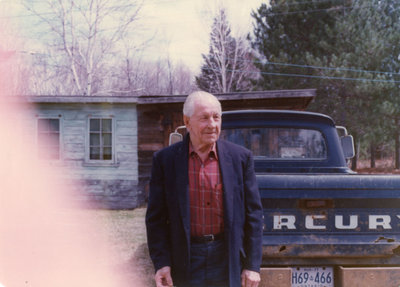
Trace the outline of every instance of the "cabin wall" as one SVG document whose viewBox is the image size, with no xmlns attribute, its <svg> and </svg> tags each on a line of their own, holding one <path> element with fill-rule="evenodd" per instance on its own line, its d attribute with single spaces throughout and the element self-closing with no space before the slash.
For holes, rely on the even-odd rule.
<svg viewBox="0 0 400 287">
<path fill-rule="evenodd" d="M 182 113 L 183 103 L 173 103 L 169 104 L 161 104 L 139 105 L 138 108 L 138 133 L 139 131 L 138 148 L 139 176 L 139 184 L 148 196 L 148 187 L 151 169 L 152 159 L 153 154 L 164 147 L 168 146 L 169 134 L 177 127 L 183 125 L 183 120 Z"/>
<path fill-rule="evenodd" d="M 138 156 L 137 152 L 138 142 L 136 104 L 104 103 L 100 104 L 94 103 L 61 103 L 45 104 L 37 104 L 36 118 L 60 118 L 60 160 L 49 163 L 67 168 L 67 177 L 77 183 L 76 187 L 80 190 L 76 193 L 76 200 L 83 201 L 93 207 L 112 209 L 129 209 L 142 205 L 145 201 L 145 195 L 138 185 Z M 113 161 L 93 161 L 89 159 L 89 118 L 111 118 L 113 125 Z"/>
</svg>

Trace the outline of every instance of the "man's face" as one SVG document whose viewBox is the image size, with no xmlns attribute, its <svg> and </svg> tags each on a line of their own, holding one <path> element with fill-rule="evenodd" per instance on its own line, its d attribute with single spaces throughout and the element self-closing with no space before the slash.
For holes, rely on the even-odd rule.
<svg viewBox="0 0 400 287">
<path fill-rule="evenodd" d="M 190 117 L 184 117 L 186 127 L 190 133 L 190 137 L 193 145 L 199 148 L 213 145 L 218 139 L 220 134 L 221 128 L 221 110 L 219 105 L 217 101 L 210 99 L 206 98 L 201 100 L 196 101 L 193 115 Z"/>
</svg>

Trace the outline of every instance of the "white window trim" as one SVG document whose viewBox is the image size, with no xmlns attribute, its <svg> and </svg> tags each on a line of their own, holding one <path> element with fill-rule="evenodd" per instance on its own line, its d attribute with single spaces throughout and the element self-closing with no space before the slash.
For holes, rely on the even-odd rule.
<svg viewBox="0 0 400 287">
<path fill-rule="evenodd" d="M 109 115 L 105 116 L 101 115 L 89 115 L 87 118 L 86 128 L 85 133 L 85 159 L 83 165 L 86 166 L 111 166 L 118 167 L 119 165 L 116 158 L 116 121 L 114 117 L 115 116 Z M 111 119 L 112 135 L 112 159 L 110 160 L 96 160 L 90 159 L 90 120 L 92 119 Z"/>
<path fill-rule="evenodd" d="M 43 161 L 52 162 L 59 162 L 63 161 L 64 157 L 64 142 L 63 137 L 64 133 L 63 128 L 64 124 L 63 123 L 63 119 L 62 115 L 38 115 L 36 116 L 35 125 L 35 142 L 36 156 L 39 160 Z M 39 120 L 42 119 L 55 119 L 59 120 L 59 158 L 57 159 L 46 159 L 39 157 L 38 153 L 39 149 L 39 137 L 38 139 L 39 133 Z"/>
</svg>

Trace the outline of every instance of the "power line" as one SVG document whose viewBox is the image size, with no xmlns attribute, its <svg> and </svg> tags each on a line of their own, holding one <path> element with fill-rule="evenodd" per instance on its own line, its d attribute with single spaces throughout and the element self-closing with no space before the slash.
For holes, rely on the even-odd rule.
<svg viewBox="0 0 400 287">
<path fill-rule="evenodd" d="M 287 3 L 286 2 L 275 6 L 291 6 L 307 4 L 319 4 L 333 2 L 335 1 L 329 0 L 322 0 L 320 1 L 310 1 Z M 337 1 L 341 3 L 337 3 L 339 4 L 343 4 L 344 2 L 343 0 L 339 0 Z M 335 3 L 331 3 L 333 4 Z"/>
<path fill-rule="evenodd" d="M 300 13 L 308 13 L 321 12 L 337 10 L 350 9 L 355 8 L 355 6 L 350 6 L 348 7 L 333 7 L 321 9 L 305 10 L 290 11 L 284 12 L 270 13 L 266 14 L 269 16 L 288 15 Z M 6 16 L 1 16 L 0 19 L 16 18 L 25 17 L 31 17 L 47 15 L 56 15 L 56 13 L 52 12 L 44 12 L 42 13 L 36 13 L 20 15 Z M 313 4 L 317 4 L 321 3 L 330 2 L 329 0 L 325 1 L 308 2 L 290 3 L 285 5 L 289 5 L 306 4 L 306 3 Z M 150 4 L 170 4 L 172 0 L 155 0 L 151 2 L 150 3 Z M 111 6 L 108 8 L 122 8 L 126 6 L 131 6 L 128 4 L 126 5 L 117 5 Z M 175 2 L 188 1 L 186 0 L 174 0 L 173 2 L 177 3 Z M 364 7 L 358 7 L 360 8 L 364 8 L 373 7 L 371 6 L 368 6 Z M 149 3 L 145 3 L 145 4 L 149 4 Z M 278 7 L 280 6 L 276 6 L 274 7 Z"/>
<path fill-rule="evenodd" d="M 366 70 L 350 68 L 327 67 L 326 67 L 307 65 L 302 65 L 285 63 L 269 62 L 264 63 L 261 61 L 255 61 L 268 65 L 273 65 L 288 66 L 293 67 L 308 68 L 324 70 L 339 71 L 346 71 L 364 73 L 380 74 L 389 75 L 400 75 L 400 73 L 390 72 L 375 71 L 371 70 Z"/>
<path fill-rule="evenodd" d="M 346 4 L 342 3 L 337 3 L 339 4 L 343 4 L 343 6 L 342 7 L 338 7 L 334 6 L 327 8 L 319 9 L 301 10 L 297 10 L 282 12 L 275 12 L 275 13 L 267 11 L 266 15 L 269 16 L 273 16 L 288 15 L 304 13 L 326 12 L 337 11 L 341 10 L 358 9 L 374 8 L 375 6 L 374 5 L 364 6 L 344 6 Z M 307 2 L 303 2 L 284 4 L 280 5 L 270 6 L 269 9 L 271 10 L 276 7 L 280 7 L 304 4 L 318 4 L 322 3 L 331 2 L 328 0 L 327 1 Z"/>
<path fill-rule="evenodd" d="M 321 66 L 305 65 L 287 63 L 271 62 L 265 62 L 261 60 L 249 60 L 243 59 L 238 61 L 248 63 L 254 62 L 259 63 L 266 65 L 271 65 L 284 66 L 302 68 L 323 70 L 336 71 L 345 71 L 349 72 L 366 73 L 374 74 L 393 75 L 400 75 L 400 73 L 392 72 L 381 71 L 365 70 L 357 68 L 335 67 L 325 67 Z M 233 59 L 228 57 L 227 60 L 235 60 Z"/>
<path fill-rule="evenodd" d="M 267 75 L 277 76 L 294 77 L 310 78 L 315 79 L 334 80 L 355 81 L 371 82 L 386 83 L 400 83 L 400 81 L 392 80 L 375 79 L 361 78 L 338 77 L 332 76 L 320 76 L 312 75 L 298 74 L 284 73 L 270 72 L 256 71 L 252 71 L 234 70 L 230 69 L 226 71 L 233 72 L 244 72 L 256 74 Z M 211 68 L 203 67 L 204 69 L 212 71 L 216 71 L 218 72 L 219 70 Z"/>
<path fill-rule="evenodd" d="M 288 15 L 304 13 L 310 13 L 321 12 L 325 12 L 330 11 L 328 12 L 335 11 L 349 9 L 351 9 L 355 7 L 353 6 L 349 6 L 351 7 L 334 7 L 321 9 L 305 10 L 290 11 L 286 12 L 268 13 L 267 11 L 267 16 L 273 16 Z"/>
<path fill-rule="evenodd" d="M 310 69 L 320 70 L 335 71 L 339 72 L 343 71 L 360 73 L 375 74 L 380 75 L 399 76 L 400 73 L 394 72 L 381 71 L 369 70 L 365 70 L 357 68 L 337 67 L 329 67 L 309 65 L 304 65 L 287 63 L 275 62 L 266 62 L 260 61 L 248 60 L 242 59 L 241 62 L 245 62 L 249 63 L 254 62 L 261 63 L 265 65 L 271 65 L 292 67 Z M 335 77 L 333 76 L 318 76 L 302 74 L 276 73 L 278 72 L 263 72 L 256 72 L 262 74 L 279 75 L 283 75 L 301 77 L 323 78 L 325 79 L 329 78 L 334 79 L 343 79 L 343 80 L 347 79 L 351 80 L 352 79 L 356 79 L 372 81 L 376 81 L 381 82 L 379 81 L 392 82 L 396 82 L 398 81 L 384 80 L 376 80 L 364 78 Z M 216 70 L 210 67 L 202 67 L 211 70 Z M 244 72 L 241 70 L 237 70 L 230 70 L 233 71 Z M 45 55 L 47 54 L 41 53 L 34 53 L 36 54 Z M 231 58 L 227 58 L 227 60 L 232 60 Z M 192 53 L 187 55 L 193 55 Z M 182 53 L 179 54 L 182 55 Z"/>
<path fill-rule="evenodd" d="M 351 78 L 345 77 L 325 76 L 317 76 L 313 75 L 295 74 L 277 73 L 271 72 L 260 72 L 260 74 L 271 75 L 278 76 L 297 77 L 310 78 L 317 79 L 334 80 L 355 81 L 361 81 L 366 82 L 366 81 L 370 82 L 387 83 L 400 83 L 400 81 L 392 80 L 375 79 L 361 78 Z"/>
</svg>

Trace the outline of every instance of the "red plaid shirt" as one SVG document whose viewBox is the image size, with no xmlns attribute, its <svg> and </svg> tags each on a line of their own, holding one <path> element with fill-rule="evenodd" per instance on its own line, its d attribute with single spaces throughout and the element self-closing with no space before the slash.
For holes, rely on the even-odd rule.
<svg viewBox="0 0 400 287">
<path fill-rule="evenodd" d="M 190 144 L 189 151 L 189 171 L 188 169 L 189 181 L 190 209 L 191 223 L 191 236 L 199 236 L 211 234 L 218 234 L 223 232 L 224 219 L 223 194 L 222 184 L 217 154 L 215 146 L 210 152 L 208 157 L 203 163 L 202 161 L 191 145 Z"/>
</svg>

